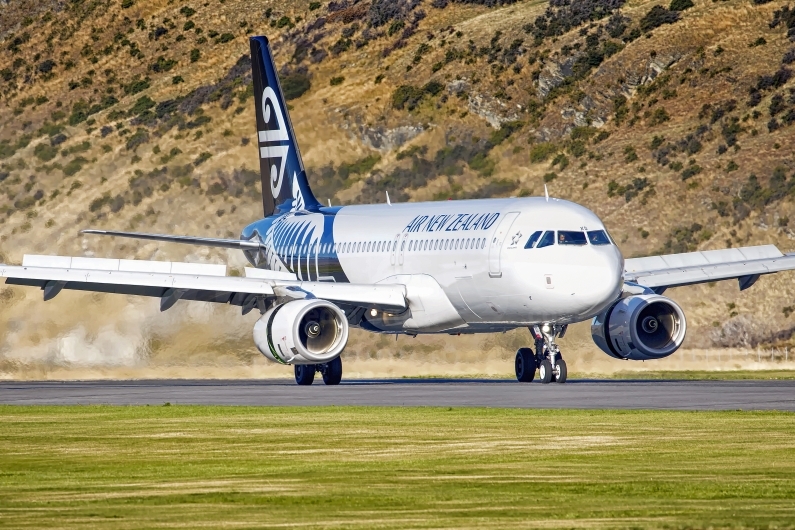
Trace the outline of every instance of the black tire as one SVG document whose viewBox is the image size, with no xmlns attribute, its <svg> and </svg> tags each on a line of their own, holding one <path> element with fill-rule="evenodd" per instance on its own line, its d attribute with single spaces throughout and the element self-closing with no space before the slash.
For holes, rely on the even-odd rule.
<svg viewBox="0 0 795 530">
<path fill-rule="evenodd" d="M 294 368 L 295 379 L 297 384 L 303 386 L 307 386 L 313 384 L 316 369 L 315 365 L 295 365 Z"/>
<path fill-rule="evenodd" d="M 551 363 L 548 359 L 544 359 L 539 366 L 539 374 L 540 382 L 544 384 L 548 384 L 552 381 L 553 371 Z"/>
<path fill-rule="evenodd" d="M 535 355 L 531 348 L 521 348 L 517 350 L 515 361 L 515 372 L 518 382 L 532 382 L 535 376 L 536 368 L 536 362 Z"/>
<path fill-rule="evenodd" d="M 565 361 L 561 358 L 556 360 L 554 372 L 556 376 L 556 382 L 561 384 L 566 382 L 567 378 L 567 366 Z"/>
<path fill-rule="evenodd" d="M 322 373 L 323 380 L 326 385 L 337 385 L 341 382 L 342 374 L 342 362 L 340 357 L 338 357 L 326 364 L 325 368 Z"/>
</svg>

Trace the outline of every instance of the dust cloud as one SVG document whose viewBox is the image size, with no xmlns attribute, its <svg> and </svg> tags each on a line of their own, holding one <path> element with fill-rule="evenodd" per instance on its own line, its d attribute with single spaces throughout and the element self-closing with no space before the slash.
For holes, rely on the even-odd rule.
<svg viewBox="0 0 795 530">
<path fill-rule="evenodd" d="M 0 379 L 16 380 L 121 379 L 161 378 L 276 378 L 292 376 L 292 368 L 269 363 L 257 350 L 251 338 L 251 331 L 258 316 L 256 312 L 242 316 L 237 308 L 206 303 L 180 302 L 167 312 L 160 313 L 157 300 L 95 293 L 63 292 L 53 301 L 42 303 L 40 291 L 31 288 L 7 287 L 0 291 Z M 346 378 L 455 377 L 513 377 L 513 358 L 517 348 L 529 345 L 530 337 L 527 329 L 488 335 L 437 335 L 415 337 L 371 334 L 353 329 L 349 344 L 343 356 Z M 641 363 L 615 360 L 600 352 L 590 339 L 588 323 L 572 326 L 560 343 L 571 373 L 601 375 L 632 371 L 686 370 L 795 369 L 795 363 L 787 350 L 722 349 L 685 349 L 664 360 Z"/>
</svg>

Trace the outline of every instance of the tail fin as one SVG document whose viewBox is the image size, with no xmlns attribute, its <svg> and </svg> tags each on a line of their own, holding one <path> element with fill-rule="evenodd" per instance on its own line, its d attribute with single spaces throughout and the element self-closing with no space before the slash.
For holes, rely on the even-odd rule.
<svg viewBox="0 0 795 530">
<path fill-rule="evenodd" d="M 256 118 L 258 134 L 264 215 L 269 216 L 275 213 L 283 213 L 290 210 L 303 209 L 314 210 L 321 206 L 315 198 L 310 189 L 281 88 L 267 38 L 263 36 L 250 37 Z"/>
</svg>

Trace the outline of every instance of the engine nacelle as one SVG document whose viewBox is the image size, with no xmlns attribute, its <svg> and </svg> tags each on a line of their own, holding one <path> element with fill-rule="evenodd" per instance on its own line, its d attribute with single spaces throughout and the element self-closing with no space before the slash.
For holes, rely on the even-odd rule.
<svg viewBox="0 0 795 530">
<path fill-rule="evenodd" d="M 270 360 L 283 364 L 313 364 L 329 362 L 339 356 L 347 344 L 349 332 L 348 320 L 341 309 L 328 301 L 313 299 L 311 300 L 295 300 L 274 307 L 261 316 L 254 327 L 253 334 L 254 342 L 261 353 Z"/>
<path fill-rule="evenodd" d="M 686 320 L 682 309 L 671 299 L 659 295 L 645 294 L 630 296 L 622 299 L 593 319 L 591 330 L 593 339 L 597 346 L 610 356 L 621 359 L 642 360 L 660 359 L 672 355 L 681 345 L 686 335 Z"/>
</svg>

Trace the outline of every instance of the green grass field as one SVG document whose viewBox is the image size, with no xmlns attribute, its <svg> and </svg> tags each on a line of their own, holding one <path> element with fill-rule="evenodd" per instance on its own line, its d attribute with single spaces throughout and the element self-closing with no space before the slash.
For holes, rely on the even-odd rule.
<svg viewBox="0 0 795 530">
<path fill-rule="evenodd" d="M 340 528 L 575 528 L 795 528 L 795 415 L 787 413 L 713 412 L 565 411 L 415 408 L 121 407 L 1 407 L 0 415 L 0 527 L 28 528 L 281 527 Z"/>
</svg>

